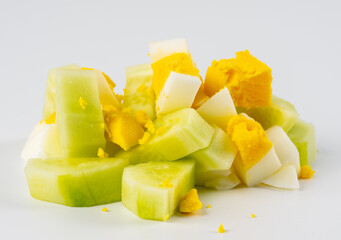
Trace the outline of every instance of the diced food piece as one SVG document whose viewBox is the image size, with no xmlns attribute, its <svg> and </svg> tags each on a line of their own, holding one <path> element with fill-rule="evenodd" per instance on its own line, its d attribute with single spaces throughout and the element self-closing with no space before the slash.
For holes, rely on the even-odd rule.
<svg viewBox="0 0 341 240">
<path fill-rule="evenodd" d="M 282 167 L 276 172 L 271 176 L 262 181 L 262 183 L 273 187 L 287 189 L 298 189 L 299 187 L 299 183 L 297 175 L 296 166 L 292 165 L 287 165 Z"/>
<path fill-rule="evenodd" d="M 57 128 L 55 123 L 48 124 L 43 121 L 36 125 L 28 139 L 22 152 L 21 156 L 26 162 L 30 159 L 37 158 L 45 159 L 50 158 L 61 158 L 61 148 Z"/>
<path fill-rule="evenodd" d="M 190 55 L 187 43 L 185 39 L 170 39 L 172 40 L 168 40 L 153 42 L 150 43 L 150 48 L 149 53 L 152 63 L 153 63 L 164 58 L 165 57 L 172 55 L 176 53 L 184 53 L 188 55 Z"/>
<path fill-rule="evenodd" d="M 152 80 L 153 72 L 150 64 L 142 64 L 140 65 L 132 66 L 126 68 L 126 83 L 124 96 L 123 101 L 123 108 L 131 108 L 133 117 L 137 117 L 137 111 L 144 112 L 152 121 L 155 117 L 155 96 L 154 91 L 152 87 Z"/>
<path fill-rule="evenodd" d="M 124 113 L 122 113 L 113 117 L 109 120 L 108 127 L 110 133 L 110 137 L 109 138 L 112 142 L 118 144 L 122 149 L 127 150 L 138 143 L 138 140 L 142 138 L 144 134 L 144 131 L 142 127 L 136 120 L 136 119 L 129 115 Z"/>
<path fill-rule="evenodd" d="M 263 180 L 271 175 L 280 168 L 281 164 L 276 154 L 272 144 L 261 125 L 252 119 L 242 115 L 236 115 L 231 118 L 228 125 L 228 132 L 230 135 L 237 148 L 238 152 L 233 164 L 239 177 L 243 180 L 243 182 L 249 186 L 253 186 L 258 184 Z"/>
<path fill-rule="evenodd" d="M 235 105 L 239 107 L 243 107 L 247 108 L 265 106 L 270 105 L 272 92 L 271 85 L 272 79 L 271 70 L 268 66 L 251 55 L 248 50 L 236 52 L 236 59 L 222 59 L 218 61 L 214 60 L 207 71 L 205 81 L 205 89 L 209 97 L 213 95 L 225 86 L 227 86 L 229 90 Z"/>
<path fill-rule="evenodd" d="M 220 127 L 214 126 L 215 131 L 211 142 L 209 146 L 205 148 L 199 150 L 191 154 L 190 157 L 196 160 L 196 168 L 197 172 L 207 171 L 212 170 L 225 170 L 230 169 L 234 159 L 237 152 L 236 146 L 232 141 L 229 135 L 224 132 Z"/>
<path fill-rule="evenodd" d="M 53 112 L 56 112 L 56 102 L 55 98 L 56 92 L 56 71 L 59 70 L 79 70 L 80 68 L 81 67 L 76 64 L 72 64 L 64 66 L 63 66 L 49 70 L 48 77 L 46 83 L 45 99 L 44 103 L 43 116 L 43 120 L 48 118 Z"/>
<path fill-rule="evenodd" d="M 195 161 L 187 159 L 171 162 L 151 162 L 130 166 L 124 169 L 122 180 L 122 204 L 138 216 L 145 219 L 160 220 L 165 221 L 176 212 L 180 201 L 187 192 L 194 187 L 194 183 Z"/>
<path fill-rule="evenodd" d="M 190 108 L 192 105 L 195 97 L 202 82 L 199 77 L 178 73 L 172 71 L 168 77 L 165 83 L 157 100 L 156 105 L 156 109 L 159 114 L 165 114 L 175 110 L 178 110 L 182 108 Z"/>
<path fill-rule="evenodd" d="M 315 172 L 316 171 L 313 171 L 311 167 L 308 165 L 304 165 L 306 166 L 302 166 L 301 169 L 299 177 L 301 179 L 308 179 L 312 178 Z"/>
<path fill-rule="evenodd" d="M 203 206 L 200 200 L 199 199 L 197 192 L 197 189 L 193 188 L 181 199 L 179 206 L 179 211 L 183 213 L 193 213 L 198 210 L 202 208 Z"/>
<path fill-rule="evenodd" d="M 84 159 L 49 159 L 45 160 L 39 159 L 33 159 L 29 160 L 25 168 L 25 172 L 30 192 L 33 197 L 40 200 L 61 204 L 74 207 L 84 207 L 110 203 L 121 200 L 121 182 L 123 169 L 129 163 L 125 160 L 113 158 L 93 159 Z"/>
<path fill-rule="evenodd" d="M 316 158 L 316 148 L 315 135 L 314 126 L 301 120 L 297 120 L 293 127 L 292 127 L 288 133 L 288 135 L 291 140 L 295 145 L 297 148 L 299 153 L 300 161 L 301 166 L 310 165 L 313 163 Z"/>
<path fill-rule="evenodd" d="M 266 130 L 266 133 L 269 139 L 273 144 L 275 149 L 276 154 L 281 162 L 282 166 L 291 165 L 295 166 L 297 174 L 298 175 L 300 171 L 300 164 L 299 155 L 298 151 L 296 147 L 282 128 L 278 126 L 274 126 Z"/>
<path fill-rule="evenodd" d="M 171 71 L 175 72 L 199 77 L 199 71 L 195 64 L 192 60 L 188 50 L 186 40 L 170 40 L 166 41 L 155 42 L 150 44 L 150 55 L 152 60 L 153 78 L 153 88 L 157 99 Z"/>
<path fill-rule="evenodd" d="M 232 116 L 237 114 L 235 107 L 229 92 L 227 88 L 223 88 L 204 103 L 197 109 L 197 111 L 208 123 L 217 125 L 223 129 L 226 129 L 228 121 L 231 117 Z"/>
<path fill-rule="evenodd" d="M 192 108 L 197 109 L 205 102 L 210 98 L 205 92 L 203 83 L 202 83 L 195 97 L 194 101 L 192 105 Z"/>
<path fill-rule="evenodd" d="M 270 105 L 271 106 L 246 109 L 247 108 L 237 108 L 237 112 L 239 113 L 243 112 L 247 114 L 261 124 L 264 129 L 267 129 L 273 126 L 277 125 L 283 128 L 285 132 L 288 132 L 297 120 L 299 115 L 296 110 L 294 106 L 290 103 L 276 96 L 272 96 L 272 101 Z"/>
<path fill-rule="evenodd" d="M 157 131 L 152 138 L 146 145 L 150 145 L 164 156 L 164 158 L 170 161 L 179 159 L 208 146 L 210 143 L 214 133 L 214 129 L 192 108 L 185 108 L 165 115 L 155 121 L 156 130 L 162 128 L 164 131 Z"/>
<path fill-rule="evenodd" d="M 88 70 L 58 70 L 56 74 L 56 93 L 57 115 L 57 123 L 59 137 L 62 150 L 62 155 L 64 158 L 73 157 L 97 157 L 98 148 L 104 149 L 106 141 L 104 133 L 105 125 L 99 98 L 97 83 L 97 76 L 96 72 Z"/>
<path fill-rule="evenodd" d="M 196 185 L 203 186 L 208 188 L 212 188 L 218 190 L 228 190 L 233 188 L 240 184 L 240 181 L 238 177 L 233 170 L 233 168 L 226 170 L 211 170 L 204 172 L 196 173 Z"/>
</svg>

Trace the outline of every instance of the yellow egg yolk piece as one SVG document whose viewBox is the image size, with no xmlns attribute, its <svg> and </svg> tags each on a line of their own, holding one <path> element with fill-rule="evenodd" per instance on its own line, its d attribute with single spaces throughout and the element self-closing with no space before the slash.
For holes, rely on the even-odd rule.
<svg viewBox="0 0 341 240">
<path fill-rule="evenodd" d="M 153 63 L 151 66 L 153 70 L 152 84 L 156 97 L 158 97 L 171 71 L 179 73 L 186 74 L 194 76 L 199 76 L 199 71 L 196 65 L 188 54 L 184 53 L 177 53 L 170 55 L 159 60 Z"/>
<path fill-rule="evenodd" d="M 261 160 L 268 152 L 272 148 L 273 144 L 268 138 L 264 130 L 260 124 L 254 120 L 240 114 L 232 117 L 229 121 L 227 131 L 231 138 L 231 139 L 235 144 L 241 157 L 241 161 L 245 169 L 249 169 Z"/>
<path fill-rule="evenodd" d="M 300 170 L 300 173 L 299 178 L 302 179 L 311 179 L 313 176 L 315 172 L 316 171 L 313 171 L 311 167 L 307 165 L 306 166 L 302 166 Z"/>
<path fill-rule="evenodd" d="M 221 223 L 218 229 L 218 233 L 225 233 L 225 230 L 222 224 Z"/>
<path fill-rule="evenodd" d="M 144 127 L 148 121 L 149 120 L 150 120 L 146 112 L 142 110 L 137 110 L 135 114 L 136 114 L 136 119 L 139 124 Z"/>
<path fill-rule="evenodd" d="M 108 157 L 108 153 L 107 153 L 101 148 L 99 148 L 98 151 L 97 156 L 101 158 L 107 158 Z"/>
<path fill-rule="evenodd" d="M 40 122 L 41 124 L 43 122 L 47 124 L 55 124 L 56 116 L 56 112 L 53 112 L 48 118 Z"/>
<path fill-rule="evenodd" d="M 212 208 L 211 204 L 209 204 L 205 207 L 208 208 Z"/>
<path fill-rule="evenodd" d="M 199 199 L 197 192 L 197 189 L 193 188 L 184 196 L 180 202 L 179 207 L 179 211 L 183 213 L 192 213 L 202 208 L 203 206 L 200 200 Z"/>
<path fill-rule="evenodd" d="M 141 145 L 145 144 L 150 140 L 151 136 L 152 135 L 148 132 L 144 132 L 144 134 L 142 138 L 138 140 L 138 143 Z"/>
<path fill-rule="evenodd" d="M 102 212 L 107 212 L 109 210 L 105 207 L 103 207 L 102 210 Z"/>
<path fill-rule="evenodd" d="M 81 97 L 79 97 L 79 103 L 82 109 L 85 110 L 86 106 L 87 106 L 87 102 Z"/>
<path fill-rule="evenodd" d="M 271 69 L 267 65 L 251 55 L 248 50 L 236 52 L 236 58 L 230 59 L 222 59 L 218 61 L 214 60 L 207 71 L 204 84 L 206 93 L 210 96 L 212 96 L 226 85 L 228 88 L 234 103 L 236 106 L 249 108 L 254 107 L 261 107 L 271 105 L 272 91 L 271 85 L 272 79 Z"/>
<path fill-rule="evenodd" d="M 109 119 L 109 122 L 107 123 L 109 132 L 110 132 L 110 140 L 115 143 L 117 144 L 126 151 L 133 146 L 137 144 L 138 144 L 138 140 L 142 138 L 144 134 L 144 131 L 140 124 L 136 121 L 136 119 L 129 115 L 124 113 L 121 113 Z"/>
<path fill-rule="evenodd" d="M 251 214 L 251 218 L 255 218 L 256 217 L 255 214 Z"/>
</svg>

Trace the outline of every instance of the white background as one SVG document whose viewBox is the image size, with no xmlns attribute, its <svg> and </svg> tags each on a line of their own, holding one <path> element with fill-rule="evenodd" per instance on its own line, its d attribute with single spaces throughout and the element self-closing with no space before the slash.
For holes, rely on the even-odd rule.
<svg viewBox="0 0 341 240">
<path fill-rule="evenodd" d="M 2 1 L 0 5 L 0 105 L 1 113 L 0 136 L 0 239 L 97 239 L 101 238 L 120 239 L 129 238 L 142 239 L 293 239 L 340 239 L 339 226 L 341 222 L 341 190 L 340 131 L 341 29 L 341 7 L 339 1 L 195 1 L 65 1 Z M 41 202 L 30 198 L 23 173 L 24 164 L 19 156 L 25 139 L 36 122 L 41 119 L 47 71 L 51 68 L 72 63 L 97 68 L 107 73 L 117 84 L 120 90 L 124 85 L 124 70 L 126 66 L 148 62 L 148 42 L 168 39 L 186 37 L 193 57 L 203 77 L 212 59 L 231 58 L 236 51 L 247 49 L 254 55 L 269 65 L 273 71 L 273 93 L 292 102 L 304 119 L 315 124 L 319 152 L 315 166 L 317 173 L 313 180 L 301 182 L 302 188 L 296 192 L 257 188 L 220 192 L 204 191 L 200 196 L 204 204 L 211 204 L 213 209 L 205 209 L 194 216 L 186 217 L 175 216 L 167 223 L 140 220 L 117 203 L 108 205 L 110 212 L 102 214 L 101 207 L 74 209 Z M 224 224 L 229 232 L 218 235 L 217 230 L 220 223 Z M 258 215 L 254 220 L 249 217 L 251 213 Z"/>
</svg>

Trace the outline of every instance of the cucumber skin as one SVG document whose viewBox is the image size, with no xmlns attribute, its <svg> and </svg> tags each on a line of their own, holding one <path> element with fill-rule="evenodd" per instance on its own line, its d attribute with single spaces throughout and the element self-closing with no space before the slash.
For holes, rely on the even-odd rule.
<svg viewBox="0 0 341 240">
<path fill-rule="evenodd" d="M 56 101 L 57 107 L 56 118 L 56 122 L 59 134 L 63 158 L 78 157 L 96 157 L 99 148 L 105 149 L 106 140 L 104 133 L 104 119 L 99 99 L 97 83 L 97 76 L 96 72 L 89 70 L 58 70 L 56 74 Z M 87 103 L 85 109 L 81 108 L 79 101 L 81 96 Z"/>
<path fill-rule="evenodd" d="M 122 159 L 112 158 L 100 159 L 52 159 L 48 160 L 36 159 L 30 159 L 25 168 L 25 173 L 30 192 L 32 197 L 41 200 L 73 207 L 86 207 L 116 202 L 121 200 L 121 181 L 124 167 L 128 165 L 127 161 Z"/>
</svg>

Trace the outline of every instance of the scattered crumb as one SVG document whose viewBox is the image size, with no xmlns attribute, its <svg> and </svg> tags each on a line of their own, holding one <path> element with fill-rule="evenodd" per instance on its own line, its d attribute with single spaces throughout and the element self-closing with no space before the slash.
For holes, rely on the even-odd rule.
<svg viewBox="0 0 341 240">
<path fill-rule="evenodd" d="M 226 232 L 222 224 L 221 223 L 218 229 L 218 233 L 225 233 Z"/>
<path fill-rule="evenodd" d="M 311 167 L 307 165 L 306 166 L 302 166 L 300 172 L 299 178 L 302 179 L 311 179 L 313 176 L 315 172 L 316 171 L 313 171 Z"/>
<path fill-rule="evenodd" d="M 197 192 L 197 189 L 193 188 L 181 199 L 179 206 L 179 211 L 183 213 L 192 213 L 202 208 L 203 206 L 200 200 L 199 199 Z"/>
<path fill-rule="evenodd" d="M 48 118 L 40 122 L 40 123 L 45 122 L 47 124 L 54 124 L 56 119 L 56 112 L 53 112 Z"/>
<path fill-rule="evenodd" d="M 87 102 L 81 97 L 79 97 L 79 103 L 83 110 L 86 108 L 87 104 Z"/>
<path fill-rule="evenodd" d="M 108 153 L 107 153 L 101 148 L 99 148 L 98 151 L 97 156 L 101 158 L 107 158 L 108 157 Z"/>
<path fill-rule="evenodd" d="M 251 216 L 251 218 L 255 218 L 256 217 L 255 214 L 252 213 Z"/>
<path fill-rule="evenodd" d="M 145 132 L 142 138 L 138 140 L 138 143 L 141 145 L 145 144 L 150 140 L 151 134 L 149 132 Z"/>
<path fill-rule="evenodd" d="M 162 187 L 165 188 L 172 188 L 173 186 L 170 182 L 170 180 L 169 179 L 165 179 L 162 184 Z"/>
<path fill-rule="evenodd" d="M 156 133 L 155 132 L 155 127 L 153 122 L 149 119 L 145 125 L 145 127 L 146 127 L 148 132 L 152 134 Z"/>
<path fill-rule="evenodd" d="M 102 210 L 102 212 L 108 212 L 108 209 L 105 207 L 103 207 Z"/>
<path fill-rule="evenodd" d="M 208 208 L 212 208 L 211 205 L 212 204 L 209 204 L 205 207 Z"/>
</svg>

